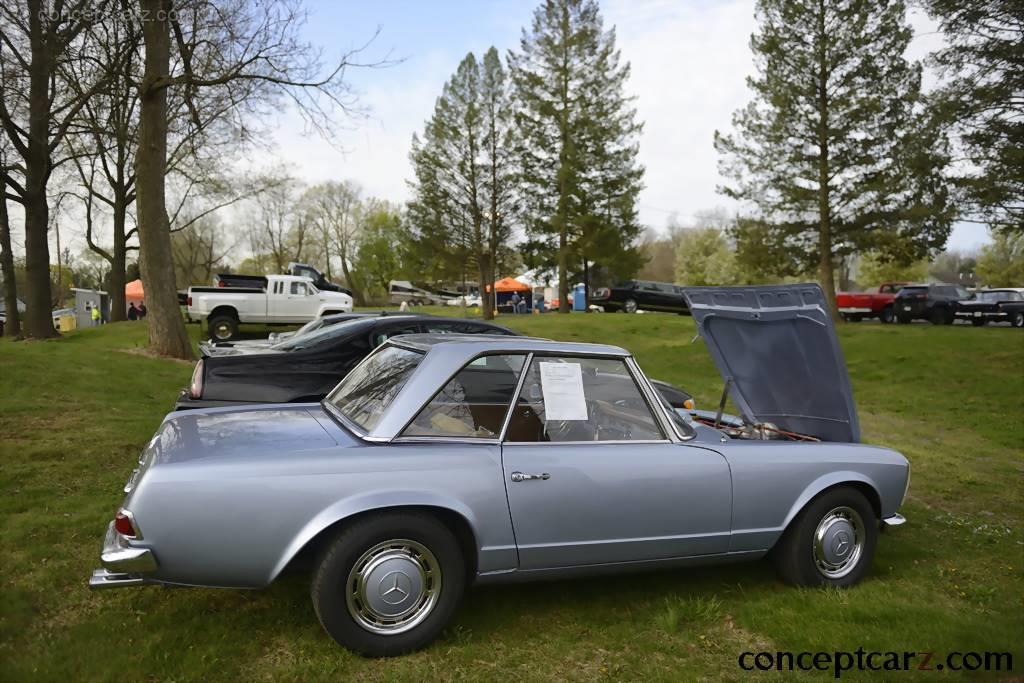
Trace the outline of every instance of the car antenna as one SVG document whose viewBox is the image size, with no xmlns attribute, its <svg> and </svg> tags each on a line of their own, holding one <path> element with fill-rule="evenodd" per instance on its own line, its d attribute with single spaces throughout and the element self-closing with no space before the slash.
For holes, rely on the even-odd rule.
<svg viewBox="0 0 1024 683">
<path fill-rule="evenodd" d="M 719 405 L 716 415 L 714 426 L 717 430 L 719 428 L 727 399 L 729 390 L 733 382 L 733 378 L 729 377 L 726 380 Z"/>
</svg>

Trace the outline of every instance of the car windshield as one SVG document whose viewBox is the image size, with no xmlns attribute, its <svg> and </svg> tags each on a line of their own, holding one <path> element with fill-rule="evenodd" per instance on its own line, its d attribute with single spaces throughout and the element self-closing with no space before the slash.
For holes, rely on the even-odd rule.
<svg viewBox="0 0 1024 683">
<path fill-rule="evenodd" d="M 297 334 L 281 342 L 274 344 L 271 348 L 284 351 L 296 350 L 314 345 L 328 339 L 334 338 L 339 335 L 347 333 L 352 325 L 363 321 L 357 319 L 344 321 L 333 325 L 326 325 L 305 334 Z"/>
<path fill-rule="evenodd" d="M 347 375 L 325 399 L 325 403 L 330 404 L 343 416 L 367 432 L 372 431 L 392 401 L 402 388 L 423 357 L 422 353 L 397 346 L 386 345 L 370 355 Z"/>
</svg>

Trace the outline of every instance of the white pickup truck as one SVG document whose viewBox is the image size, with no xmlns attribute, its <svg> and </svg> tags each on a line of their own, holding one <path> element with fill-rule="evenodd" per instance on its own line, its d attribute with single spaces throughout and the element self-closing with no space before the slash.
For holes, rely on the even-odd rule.
<svg viewBox="0 0 1024 683">
<path fill-rule="evenodd" d="M 240 323 L 254 323 L 270 325 L 287 325 L 303 323 L 325 315 L 352 311 L 353 299 L 347 293 L 318 290 L 310 278 L 288 275 L 268 275 L 264 278 L 254 278 L 254 287 L 194 286 L 189 288 L 187 294 L 187 312 L 190 320 L 205 320 L 211 337 L 217 341 L 227 341 L 235 337 Z"/>
</svg>

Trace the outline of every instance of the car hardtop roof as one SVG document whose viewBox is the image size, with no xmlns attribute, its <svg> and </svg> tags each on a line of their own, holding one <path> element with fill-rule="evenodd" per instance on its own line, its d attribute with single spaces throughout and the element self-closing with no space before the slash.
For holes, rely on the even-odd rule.
<svg viewBox="0 0 1024 683">
<path fill-rule="evenodd" d="M 502 352 L 582 354 L 627 357 L 631 353 L 620 347 L 602 344 L 557 341 L 533 337 L 481 334 L 410 334 L 398 336 L 388 341 L 393 344 L 425 352 L 440 347 L 454 351 L 462 351 L 466 355 L 476 355 L 480 353 L 493 353 Z"/>
</svg>

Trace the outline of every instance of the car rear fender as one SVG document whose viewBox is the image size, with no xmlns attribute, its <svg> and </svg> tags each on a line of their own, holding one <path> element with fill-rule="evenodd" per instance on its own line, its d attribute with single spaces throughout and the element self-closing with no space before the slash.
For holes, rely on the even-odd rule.
<svg viewBox="0 0 1024 683">
<path fill-rule="evenodd" d="M 477 521 L 472 511 L 461 501 L 433 491 L 397 489 L 361 493 L 338 501 L 320 511 L 298 533 L 284 551 L 267 578 L 267 583 L 272 582 L 302 550 L 324 532 L 358 515 L 370 512 L 409 507 L 439 509 L 462 518 L 474 538 L 480 538 Z M 479 566 L 480 547 L 475 548 L 477 557 L 469 558 L 472 566 Z"/>
</svg>

